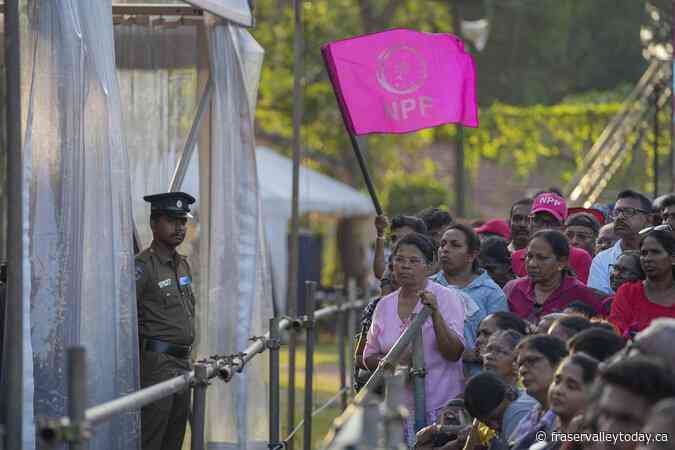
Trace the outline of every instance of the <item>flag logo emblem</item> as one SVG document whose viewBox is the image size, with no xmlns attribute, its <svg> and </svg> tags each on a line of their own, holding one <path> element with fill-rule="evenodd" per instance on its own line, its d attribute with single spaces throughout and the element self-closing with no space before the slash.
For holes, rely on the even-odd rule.
<svg viewBox="0 0 675 450">
<path fill-rule="evenodd" d="M 421 88 L 424 84 L 428 75 L 428 66 L 426 60 L 415 48 L 406 45 L 387 48 L 378 55 L 377 72 L 377 79 L 380 86 L 388 92 L 399 95 L 410 94 Z"/>
</svg>

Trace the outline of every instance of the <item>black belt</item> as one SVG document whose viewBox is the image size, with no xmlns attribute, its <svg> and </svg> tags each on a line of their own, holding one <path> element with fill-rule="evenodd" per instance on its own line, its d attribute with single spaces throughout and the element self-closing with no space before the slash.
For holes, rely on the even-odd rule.
<svg viewBox="0 0 675 450">
<path fill-rule="evenodd" d="M 168 354 L 177 358 L 185 359 L 189 357 L 193 346 L 169 343 L 164 341 L 144 338 L 143 341 L 143 347 L 145 351 L 155 352 Z"/>
</svg>

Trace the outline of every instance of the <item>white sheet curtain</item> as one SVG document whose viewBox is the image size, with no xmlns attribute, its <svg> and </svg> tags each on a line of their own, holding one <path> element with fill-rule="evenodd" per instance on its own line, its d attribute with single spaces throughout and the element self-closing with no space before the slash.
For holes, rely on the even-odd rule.
<svg viewBox="0 0 675 450">
<path fill-rule="evenodd" d="M 88 377 L 87 388 L 89 406 L 99 404 L 138 389 L 138 352 L 135 289 L 133 277 L 132 225 L 127 153 L 122 132 L 120 103 L 114 56 L 112 19 L 109 0 L 63 0 L 57 1 L 28 1 L 29 28 L 24 65 L 24 109 L 28 114 L 24 148 L 26 158 L 25 169 L 29 184 L 29 220 L 31 288 L 30 292 L 32 345 L 34 353 L 35 416 L 60 416 L 66 413 L 66 348 L 72 345 L 83 345 L 87 352 Z M 127 413 L 97 427 L 88 448 L 98 450 L 139 448 L 139 414 Z"/>
<path fill-rule="evenodd" d="M 208 34 L 210 67 L 215 86 L 211 112 L 211 150 L 200 148 L 200 246 L 202 280 L 198 313 L 198 351 L 225 354 L 243 351 L 249 344 L 249 336 L 265 334 L 272 313 L 270 272 L 265 256 L 264 236 L 255 157 L 253 115 L 263 51 L 246 30 L 234 24 L 214 19 L 208 23 Z M 228 384 L 216 383 L 211 385 L 207 402 L 207 443 L 209 449 L 237 448 L 242 449 L 266 448 L 267 430 L 267 358 L 258 357 Z"/>
</svg>

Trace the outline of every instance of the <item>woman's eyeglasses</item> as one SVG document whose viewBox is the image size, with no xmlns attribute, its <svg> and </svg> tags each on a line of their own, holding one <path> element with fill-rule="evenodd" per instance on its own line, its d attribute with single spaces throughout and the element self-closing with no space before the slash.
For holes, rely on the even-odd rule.
<svg viewBox="0 0 675 450">
<path fill-rule="evenodd" d="M 394 264 L 401 265 L 401 264 L 405 264 L 406 262 L 412 266 L 415 266 L 423 264 L 426 262 L 425 260 L 417 257 L 412 257 L 408 258 L 400 256 L 397 256 L 393 258 L 393 260 Z"/>
<path fill-rule="evenodd" d="M 664 231 L 671 232 L 672 234 L 673 228 L 668 224 L 660 224 L 662 225 L 651 226 L 643 229 L 637 234 L 641 237 L 643 237 L 654 231 Z"/>
</svg>

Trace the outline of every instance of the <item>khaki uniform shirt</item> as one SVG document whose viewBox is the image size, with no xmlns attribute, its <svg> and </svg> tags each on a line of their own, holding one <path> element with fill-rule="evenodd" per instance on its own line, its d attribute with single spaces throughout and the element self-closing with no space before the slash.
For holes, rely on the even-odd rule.
<svg viewBox="0 0 675 450">
<path fill-rule="evenodd" d="M 138 313 L 139 339 L 149 338 L 182 345 L 191 345 L 195 337 L 194 315 L 195 309 L 195 300 L 192 287 L 192 279 L 190 267 L 185 257 L 176 253 L 173 258 L 160 256 L 153 243 L 150 247 L 138 254 L 135 259 L 137 305 Z"/>
</svg>

